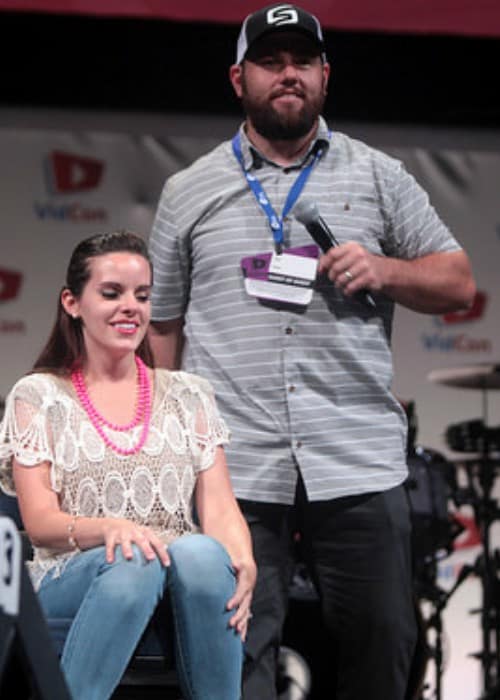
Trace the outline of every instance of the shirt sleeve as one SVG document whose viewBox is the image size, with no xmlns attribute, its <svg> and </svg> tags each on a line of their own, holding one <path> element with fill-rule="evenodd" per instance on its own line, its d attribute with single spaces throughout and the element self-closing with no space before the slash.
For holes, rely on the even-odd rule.
<svg viewBox="0 0 500 700">
<path fill-rule="evenodd" d="M 218 411 L 212 386 L 209 382 L 195 375 L 189 375 L 193 386 L 193 441 L 194 469 L 196 473 L 210 468 L 214 462 L 216 448 L 221 445 L 228 444 L 230 437 L 229 431 L 225 422 Z"/>
<path fill-rule="evenodd" d="M 190 286 L 190 247 L 187 232 L 181 232 L 181 225 L 176 215 L 176 205 L 175 188 L 170 178 L 166 183 L 159 202 L 149 241 L 149 251 L 153 266 L 154 274 L 153 287 L 151 299 L 153 321 L 165 321 L 174 319 L 184 316 L 188 301 Z"/>
<path fill-rule="evenodd" d="M 428 195 L 411 174 L 407 172 L 403 164 L 398 161 L 391 178 L 392 182 L 389 188 L 391 195 L 389 201 L 389 226 L 388 237 L 389 245 L 386 253 L 400 258 L 409 260 L 438 252 L 449 252 L 460 250 L 461 247 L 448 228 L 438 215 L 431 203 Z"/>
<path fill-rule="evenodd" d="M 50 403 L 50 397 L 44 389 L 43 384 L 36 375 L 28 375 L 17 382 L 7 398 L 4 416 L 0 426 L 0 487 L 8 494 L 15 495 L 15 490 L 12 473 L 12 459 L 14 458 L 21 464 L 27 466 L 34 466 L 46 461 L 54 464 L 54 459 L 52 435 L 48 417 L 48 410 Z"/>
</svg>

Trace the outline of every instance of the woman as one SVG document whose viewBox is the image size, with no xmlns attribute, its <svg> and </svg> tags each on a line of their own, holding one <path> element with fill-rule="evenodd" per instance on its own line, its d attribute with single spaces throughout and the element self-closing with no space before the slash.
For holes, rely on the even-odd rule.
<svg viewBox="0 0 500 700">
<path fill-rule="evenodd" d="M 242 650 L 250 615 L 250 602 L 256 574 L 248 531 L 232 493 L 222 446 L 228 439 L 227 429 L 218 414 L 209 383 L 192 374 L 153 369 L 146 333 L 149 324 L 152 269 L 144 242 L 132 233 L 119 232 L 86 238 L 73 251 L 54 329 L 31 374 L 19 380 L 10 393 L 0 431 L 0 480 L 5 491 L 17 494 L 24 523 L 35 550 L 30 572 L 46 617 L 69 617 L 73 620 L 60 661 L 74 700 L 104 700 L 112 695 L 143 632 L 166 588 L 171 598 L 176 631 L 177 668 L 185 698 L 204 700 L 239 700 Z M 203 534 L 198 534 L 193 517 L 193 505 Z"/>
</svg>

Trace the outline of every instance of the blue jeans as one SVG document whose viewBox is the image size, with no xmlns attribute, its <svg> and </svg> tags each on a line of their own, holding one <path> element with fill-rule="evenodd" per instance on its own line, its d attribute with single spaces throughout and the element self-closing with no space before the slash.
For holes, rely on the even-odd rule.
<svg viewBox="0 0 500 700">
<path fill-rule="evenodd" d="M 175 624 L 175 640 L 178 676 L 186 700 L 239 700 L 243 651 L 241 639 L 227 624 L 232 613 L 226 610 L 226 604 L 235 589 L 235 577 L 228 554 L 218 542 L 206 535 L 185 535 L 168 546 L 172 565 L 166 569 L 156 559 L 148 563 L 139 549 L 135 546 L 133 560 L 125 560 L 118 546 L 115 552 L 115 560 L 112 564 L 106 563 L 104 546 L 82 552 L 71 560 L 59 578 L 45 577 L 39 591 L 40 602 L 47 618 L 73 618 L 62 654 L 61 663 L 73 700 L 107 700 L 119 682 L 136 646 L 166 589 L 169 593 Z"/>
</svg>

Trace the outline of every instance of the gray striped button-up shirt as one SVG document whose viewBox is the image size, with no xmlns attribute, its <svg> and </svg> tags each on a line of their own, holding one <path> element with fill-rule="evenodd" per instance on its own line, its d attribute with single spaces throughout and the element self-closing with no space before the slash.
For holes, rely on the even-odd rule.
<svg viewBox="0 0 500 700">
<path fill-rule="evenodd" d="M 406 420 L 400 405 L 391 393 L 392 363 L 390 344 L 393 303 L 383 295 L 376 296 L 376 311 L 355 300 L 345 298 L 326 280 L 318 279 L 312 301 L 306 309 L 276 309 L 247 295 L 239 263 L 243 257 L 273 250 L 273 239 L 268 222 L 249 188 L 229 142 L 225 142 L 187 168 L 168 179 L 162 194 L 149 243 L 155 271 L 152 318 L 159 321 L 185 316 L 184 368 L 208 378 L 215 388 L 219 407 L 233 435 L 227 454 L 234 490 L 239 498 L 287 504 L 293 502 L 299 469 L 311 501 L 392 488 L 406 477 Z M 301 167 L 309 162 L 318 141 L 329 145 L 312 172 L 301 195 L 314 201 L 339 242 L 355 240 L 374 254 L 410 259 L 434 252 L 460 249 L 432 207 L 425 192 L 395 159 L 337 132 L 330 133 L 321 119 L 315 141 L 307 157 L 294 168 L 281 168 L 257 155 L 240 129 L 245 167 L 258 177 L 276 212 L 281 213 L 286 197 Z M 312 243 L 304 226 L 290 216 L 285 221 L 285 245 L 293 247 Z"/>
</svg>

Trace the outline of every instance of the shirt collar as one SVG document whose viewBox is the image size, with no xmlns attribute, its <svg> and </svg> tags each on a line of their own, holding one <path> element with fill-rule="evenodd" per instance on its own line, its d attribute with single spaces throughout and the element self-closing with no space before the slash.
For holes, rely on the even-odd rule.
<svg viewBox="0 0 500 700">
<path fill-rule="evenodd" d="M 263 163 L 269 163 L 277 167 L 281 167 L 271 161 L 261 154 L 250 141 L 247 137 L 243 122 L 239 130 L 241 142 L 241 148 L 245 170 L 257 169 L 261 167 Z M 306 154 L 295 163 L 286 169 L 299 168 L 306 164 L 312 153 L 315 153 L 319 147 L 324 147 L 328 148 L 330 144 L 330 132 L 324 118 L 320 116 L 317 131 Z"/>
</svg>

